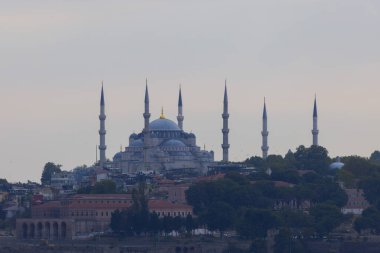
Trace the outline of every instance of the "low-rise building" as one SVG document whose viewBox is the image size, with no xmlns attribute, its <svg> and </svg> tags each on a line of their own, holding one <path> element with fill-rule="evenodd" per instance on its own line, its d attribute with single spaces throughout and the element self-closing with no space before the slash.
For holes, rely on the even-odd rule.
<svg viewBox="0 0 380 253">
<path fill-rule="evenodd" d="M 343 188 L 346 193 L 348 197 L 348 200 L 346 204 L 341 210 L 343 214 L 348 214 L 361 215 L 364 210 L 370 206 L 369 202 L 365 199 L 364 193 L 362 189 L 355 189 L 357 188 L 351 189 Z"/>
<path fill-rule="evenodd" d="M 109 229 L 112 213 L 116 210 L 124 210 L 128 208 L 132 205 L 132 198 L 130 194 L 78 194 L 71 197 L 58 201 L 51 201 L 38 205 L 32 206 L 32 217 L 28 219 L 17 219 L 16 226 L 17 237 L 25 239 L 71 239 L 77 235 L 88 234 L 92 232 L 100 232 Z"/>
<path fill-rule="evenodd" d="M 175 216 L 185 217 L 188 215 L 193 215 L 192 208 L 190 205 L 173 203 L 169 201 L 165 200 L 148 200 L 148 205 L 150 212 L 156 212 L 160 218 L 165 217 L 163 216 L 168 216 L 177 217 Z"/>
</svg>

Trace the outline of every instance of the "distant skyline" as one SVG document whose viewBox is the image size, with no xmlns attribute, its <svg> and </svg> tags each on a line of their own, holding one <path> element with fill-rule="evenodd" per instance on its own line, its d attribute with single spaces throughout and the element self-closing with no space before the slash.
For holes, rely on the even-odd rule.
<svg viewBox="0 0 380 253">
<path fill-rule="evenodd" d="M 170 0 L 108 1 L 46 1 L 30 0 L 26 1 L 4 1 L 0 10 L 0 32 L 2 36 L 0 44 L 0 152 L 1 156 L 0 177 L 13 181 L 39 181 L 44 164 L 49 161 L 61 164 L 66 171 L 83 164 L 92 165 L 95 161 L 95 148 L 99 143 L 99 108 L 101 84 L 103 79 L 106 108 L 106 130 L 107 158 L 111 159 L 114 154 L 127 145 L 129 134 L 142 131 L 145 78 L 148 78 L 151 107 L 151 120 L 157 119 L 163 106 L 166 117 L 176 122 L 178 90 L 181 83 L 184 115 L 184 129 L 197 135 L 197 145 L 215 151 L 216 160 L 222 160 L 222 121 L 224 82 L 227 78 L 230 118 L 230 161 L 241 161 L 253 155 L 261 156 L 261 121 L 264 96 L 267 104 L 269 154 L 283 154 L 301 145 L 309 146 L 312 142 L 312 120 L 314 95 L 317 94 L 319 126 L 319 144 L 327 148 L 331 157 L 355 154 L 368 157 L 373 151 L 380 148 L 380 29 L 380 2 L 372 0 L 302 0 L 174 1 Z"/>
</svg>

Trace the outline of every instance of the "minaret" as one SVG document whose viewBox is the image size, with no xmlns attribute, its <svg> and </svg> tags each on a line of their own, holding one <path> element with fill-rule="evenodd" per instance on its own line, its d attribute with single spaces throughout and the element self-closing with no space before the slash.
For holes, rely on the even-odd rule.
<svg viewBox="0 0 380 253">
<path fill-rule="evenodd" d="M 149 97 L 148 90 L 147 81 L 146 79 L 146 85 L 145 98 L 144 102 L 145 104 L 145 110 L 143 115 L 144 119 L 144 127 L 143 131 L 144 139 L 144 169 L 147 169 L 149 166 L 149 157 L 150 139 L 149 120 L 151 115 L 149 111 Z"/>
<path fill-rule="evenodd" d="M 265 97 L 264 99 L 264 103 L 262 121 L 262 133 L 261 131 L 262 137 L 262 148 L 261 146 L 262 152 L 262 158 L 265 159 L 267 158 L 268 154 L 269 147 L 268 146 L 268 136 L 269 132 L 267 130 L 267 115 Z"/>
<path fill-rule="evenodd" d="M 223 142 L 222 146 L 223 152 L 223 162 L 228 162 L 229 160 L 229 148 L 230 146 L 228 142 L 228 136 L 229 132 L 228 123 L 229 116 L 228 109 L 228 98 L 227 93 L 226 80 L 225 83 L 224 102 L 224 108 L 222 116 L 223 120 L 223 127 L 222 131 L 223 135 Z"/>
<path fill-rule="evenodd" d="M 183 121 L 184 119 L 182 107 L 182 102 L 181 87 L 180 87 L 179 91 L 178 108 L 178 114 L 177 119 L 179 128 L 182 130 L 183 130 Z"/>
<path fill-rule="evenodd" d="M 105 137 L 106 133 L 105 126 L 105 118 L 106 120 L 105 109 L 104 97 L 103 86 L 103 82 L 102 84 L 101 94 L 100 107 L 100 113 L 99 117 L 100 123 L 100 131 L 99 129 L 100 143 L 99 148 L 100 154 L 100 158 L 99 163 L 100 161 L 100 167 L 103 168 L 105 164 L 106 160 L 106 156 L 105 153 L 107 146 L 106 148 L 105 141 Z"/>
<path fill-rule="evenodd" d="M 313 139 L 313 143 L 312 145 L 318 146 L 318 136 L 319 132 L 318 127 L 318 121 L 317 108 L 316 95 L 315 98 L 314 102 L 313 117 L 313 127 L 312 131 Z"/>
</svg>

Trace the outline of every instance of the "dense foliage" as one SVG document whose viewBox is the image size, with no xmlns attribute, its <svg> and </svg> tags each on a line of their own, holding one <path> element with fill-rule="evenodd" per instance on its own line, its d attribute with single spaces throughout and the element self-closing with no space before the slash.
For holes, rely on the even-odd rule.
<svg viewBox="0 0 380 253">
<path fill-rule="evenodd" d="M 116 184 L 111 180 L 102 180 L 102 181 L 95 183 L 95 185 L 94 186 L 90 186 L 78 189 L 77 193 L 80 194 L 113 194 L 117 193 Z"/>
<path fill-rule="evenodd" d="M 268 229 L 278 227 L 305 228 L 309 228 L 321 235 L 329 232 L 343 221 L 340 209 L 347 201 L 347 197 L 345 193 L 333 179 L 313 173 L 308 173 L 303 176 L 299 176 L 296 172 L 292 180 L 296 179 L 297 184 L 286 187 L 276 187 L 274 182 L 267 179 L 252 181 L 248 178 L 236 173 L 227 173 L 224 179 L 208 182 L 200 182 L 190 187 L 187 193 L 188 202 L 194 207 L 194 211 L 199 217 L 200 222 L 207 225 L 209 229 L 223 231 L 234 227 L 241 236 L 252 238 L 265 237 Z M 310 210 L 310 215 L 296 210 L 290 210 L 286 208 L 275 212 L 273 208 L 276 201 L 283 201 L 285 202 L 294 200 L 300 203 L 305 200 L 310 201 L 314 207 Z M 257 179 L 256 174 L 253 178 Z"/>
<path fill-rule="evenodd" d="M 167 234 L 173 231 L 185 231 L 189 232 L 196 227 L 192 216 L 183 217 L 175 216 L 177 217 L 166 216 L 160 219 L 156 212 L 149 213 L 147 200 L 145 194 L 145 188 L 143 184 L 141 184 L 138 190 L 135 189 L 132 194 L 133 202 L 132 206 L 126 210 L 117 210 L 112 213 L 111 222 L 110 226 L 113 231 L 121 235 L 126 235 L 130 236 L 134 235 L 149 234 L 154 235 L 159 233 L 163 233 Z"/>
<path fill-rule="evenodd" d="M 43 169 L 43 171 L 41 177 L 41 183 L 44 185 L 50 185 L 51 183 L 51 178 L 54 173 L 58 173 L 61 172 L 61 165 L 53 163 L 54 162 L 50 162 L 46 163 Z"/>
</svg>

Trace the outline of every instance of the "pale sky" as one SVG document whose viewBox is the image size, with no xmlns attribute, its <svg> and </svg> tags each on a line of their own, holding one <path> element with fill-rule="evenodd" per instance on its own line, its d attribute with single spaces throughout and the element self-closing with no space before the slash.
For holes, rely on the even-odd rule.
<svg viewBox="0 0 380 253">
<path fill-rule="evenodd" d="M 224 79 L 227 78 L 230 110 L 230 159 L 238 162 L 252 155 L 261 155 L 261 121 L 263 97 L 267 98 L 270 154 L 284 154 L 302 144 L 307 146 L 311 144 L 313 94 L 317 93 L 320 135 L 319 142 L 329 150 L 331 156 L 355 154 L 367 156 L 380 146 L 380 0 L 260 0 L 195 0 L 191 1 L 173 0 L 100 1 L 92 0 L 40 0 L 2 0 L 0 11 L 0 158 L 0 177 L 13 181 L 39 180 L 44 164 L 49 161 L 62 164 L 64 169 L 69 170 L 81 164 L 91 165 L 95 159 L 95 147 L 98 143 L 100 82 L 104 80 L 107 119 L 106 130 L 107 157 L 111 159 L 121 146 L 126 147 L 131 132 L 140 132 L 143 127 L 143 105 L 145 78 L 149 80 L 152 120 L 158 118 L 162 105 L 168 118 L 175 120 L 177 112 L 178 86 L 182 84 L 184 108 L 184 129 L 196 133 L 198 145 L 215 151 L 215 160 L 221 160 L 222 124 L 221 120 Z"/>
</svg>

